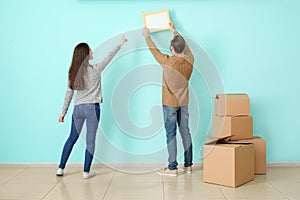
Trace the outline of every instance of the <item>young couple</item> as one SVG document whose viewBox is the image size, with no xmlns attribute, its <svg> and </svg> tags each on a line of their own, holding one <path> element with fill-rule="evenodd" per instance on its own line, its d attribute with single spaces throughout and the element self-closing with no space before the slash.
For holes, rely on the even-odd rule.
<svg viewBox="0 0 300 200">
<path fill-rule="evenodd" d="M 158 175 L 175 176 L 178 174 L 177 151 L 176 130 L 177 124 L 182 138 L 184 149 L 184 171 L 189 174 L 192 173 L 192 141 L 189 129 L 188 122 L 189 117 L 188 110 L 188 84 L 193 68 L 194 58 L 190 49 L 183 38 L 175 29 L 173 23 L 170 23 L 170 28 L 174 35 L 170 45 L 172 56 L 161 53 L 157 48 L 150 36 L 148 28 L 144 28 L 142 32 L 145 37 L 146 41 L 151 52 L 157 61 L 163 67 L 162 94 L 162 98 L 164 121 L 167 139 L 167 145 L 169 156 L 168 160 L 169 164 L 168 167 L 159 172 Z M 84 121 L 86 121 L 87 132 L 86 137 L 86 148 L 83 174 L 83 178 L 87 179 L 95 176 L 95 172 L 90 171 L 94 153 L 96 134 L 100 117 L 100 104 L 102 101 L 101 78 L 101 73 L 110 62 L 127 40 L 124 36 L 119 43 L 105 58 L 102 62 L 94 65 L 89 65 L 89 60 L 93 58 L 92 52 L 89 46 L 85 43 L 80 43 L 75 47 L 71 64 L 68 75 L 68 85 L 65 97 L 62 113 L 59 117 L 59 122 L 63 122 L 75 90 L 76 93 L 72 118 L 71 132 L 64 146 L 60 162 L 59 167 L 56 173 L 57 176 L 63 176 L 66 164 L 73 147 L 79 137 Z"/>
</svg>

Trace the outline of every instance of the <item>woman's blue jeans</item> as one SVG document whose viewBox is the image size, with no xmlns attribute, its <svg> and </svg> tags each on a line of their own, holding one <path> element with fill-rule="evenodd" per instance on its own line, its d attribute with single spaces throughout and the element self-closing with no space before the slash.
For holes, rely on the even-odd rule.
<svg viewBox="0 0 300 200">
<path fill-rule="evenodd" d="M 84 123 L 86 121 L 87 134 L 86 135 L 86 147 L 84 167 L 84 172 L 89 172 L 93 158 L 95 148 L 95 144 L 96 134 L 99 122 L 100 114 L 100 107 L 98 103 L 92 103 L 90 104 L 84 104 L 76 105 L 73 110 L 72 119 L 71 132 L 64 146 L 60 163 L 58 168 L 64 169 L 71 152 L 74 145 L 78 139 Z"/>
<path fill-rule="evenodd" d="M 177 123 L 182 140 L 184 149 L 184 167 L 188 167 L 192 165 L 192 141 L 190 132 L 188 124 L 189 115 L 188 110 L 188 106 L 175 107 L 167 106 L 163 105 L 164 122 L 165 126 L 166 133 L 167 139 L 167 145 L 169 156 L 168 161 L 169 163 L 168 168 L 171 170 L 177 169 L 178 164 L 177 161 L 177 146 L 176 133 Z"/>
</svg>

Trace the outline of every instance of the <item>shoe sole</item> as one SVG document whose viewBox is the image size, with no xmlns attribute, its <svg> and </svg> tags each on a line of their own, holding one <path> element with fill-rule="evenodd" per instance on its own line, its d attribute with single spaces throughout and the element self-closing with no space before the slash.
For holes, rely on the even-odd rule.
<svg viewBox="0 0 300 200">
<path fill-rule="evenodd" d="M 63 176 L 65 174 L 56 174 L 56 176 Z"/>
<path fill-rule="evenodd" d="M 166 174 L 158 172 L 157 173 L 158 175 L 163 176 L 177 177 L 177 174 Z"/>
<path fill-rule="evenodd" d="M 93 177 L 95 177 L 95 174 L 94 176 L 84 177 L 82 178 L 85 179 L 89 179 Z"/>
<path fill-rule="evenodd" d="M 88 179 L 93 177 L 97 175 L 94 173 L 94 174 L 87 176 L 83 176 L 84 179 Z"/>
</svg>

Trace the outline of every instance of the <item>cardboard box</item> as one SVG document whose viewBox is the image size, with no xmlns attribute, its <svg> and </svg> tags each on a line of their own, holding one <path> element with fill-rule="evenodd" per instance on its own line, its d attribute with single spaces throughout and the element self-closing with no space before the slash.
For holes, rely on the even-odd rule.
<svg viewBox="0 0 300 200">
<path fill-rule="evenodd" d="M 212 133 L 213 137 L 217 137 L 220 138 L 228 136 L 232 136 L 231 139 L 232 140 L 249 139 L 253 137 L 253 118 L 250 116 L 215 116 L 217 115 L 213 116 L 212 125 Z"/>
<path fill-rule="evenodd" d="M 246 94 L 217 94 L 215 98 L 215 115 L 222 116 L 235 116 L 246 115 L 250 115 L 250 99 L 248 95 Z"/>
<path fill-rule="evenodd" d="M 215 144 L 205 144 L 203 148 L 204 161 L 203 162 L 203 181 L 209 183 L 217 184 L 232 187 L 236 187 L 248 182 L 254 179 L 254 145 L 250 143 L 248 144 L 222 144 L 219 143 Z"/>
<path fill-rule="evenodd" d="M 254 154 L 255 152 L 254 159 L 254 173 L 257 175 L 262 175 L 266 174 L 266 140 L 256 136 L 255 135 L 252 139 L 233 141 L 225 141 L 228 143 L 253 143 L 254 145 Z"/>
</svg>

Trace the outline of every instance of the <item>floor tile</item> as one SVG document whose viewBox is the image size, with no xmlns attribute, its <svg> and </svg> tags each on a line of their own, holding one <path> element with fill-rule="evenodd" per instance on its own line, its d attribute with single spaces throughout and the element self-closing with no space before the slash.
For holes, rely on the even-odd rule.
<svg viewBox="0 0 300 200">
<path fill-rule="evenodd" d="M 275 182 L 271 182 L 272 185 L 285 196 L 290 200 L 299 200 L 300 198 L 300 192 L 299 188 L 300 184 L 300 180 L 296 181 L 294 181 L 286 182 L 287 181 L 281 182 L 279 181 Z"/>
<path fill-rule="evenodd" d="M 266 177 L 267 177 L 268 180 L 272 182 L 282 182 L 299 181 L 300 179 L 300 167 L 275 167 L 271 168 L 268 168 Z"/>
<path fill-rule="evenodd" d="M 73 184 L 61 182 L 56 185 L 54 189 L 53 188 L 49 194 L 42 200 L 97 200 L 102 199 L 108 187 L 108 184 L 100 184 L 88 182 L 87 183 Z"/>
<path fill-rule="evenodd" d="M 162 183 L 149 183 L 143 182 L 145 183 L 137 182 L 135 183 L 131 182 L 130 184 L 126 181 L 122 181 L 124 182 L 112 182 L 109 189 L 106 194 L 104 199 L 107 200 L 121 200 L 119 199 L 126 200 L 142 200 L 140 199 L 147 200 L 163 200 L 163 194 Z"/>
<path fill-rule="evenodd" d="M 0 170 L 0 186 L 13 178 L 26 170 L 28 168 L 18 167 L 1 167 Z"/>
<path fill-rule="evenodd" d="M 9 181 L 9 183 L 18 184 L 29 184 L 44 183 L 42 184 L 52 183 L 54 184 L 59 182 L 62 178 L 63 177 L 57 177 L 56 174 L 56 170 L 58 169 L 51 167 L 32 167 L 30 168 L 29 168 L 20 174 Z"/>
<path fill-rule="evenodd" d="M 268 200 L 266 199 L 273 200 L 278 200 L 287 199 L 287 197 L 285 196 L 279 191 L 270 184 L 266 179 L 262 178 L 256 178 L 256 179 L 250 182 L 236 188 L 232 188 L 223 186 L 219 186 L 223 193 L 227 200 L 228 199 L 243 199 Z"/>
<path fill-rule="evenodd" d="M 267 180 L 279 191 L 290 200 L 299 200 L 300 198 L 300 192 L 299 188 L 300 184 L 300 168 L 298 167 L 275 167 L 273 168 L 269 168 L 267 172 Z"/>
<path fill-rule="evenodd" d="M 146 165 L 136 166 L 137 167 L 129 166 L 111 166 L 112 168 L 119 172 L 123 173 L 136 174 L 140 174 L 151 173 L 155 172 L 160 169 L 164 167 L 164 165 L 161 166 L 157 165 L 148 165 L 144 164 Z"/>
<path fill-rule="evenodd" d="M 281 184 L 276 184 L 273 186 L 277 188 L 277 190 L 278 190 L 285 196 L 290 200 L 299 200 L 300 198 L 300 189 L 299 191 L 300 182 L 296 183 L 287 184 L 289 185 L 283 183 Z"/>
<path fill-rule="evenodd" d="M 156 174 L 156 172 L 144 173 L 138 174 L 128 173 L 116 172 L 115 176 L 114 174 L 113 182 L 123 182 L 134 183 L 141 182 L 141 183 L 145 182 L 147 183 L 152 182 L 161 183 L 162 181 L 162 177 Z"/>
<path fill-rule="evenodd" d="M 174 200 L 197 199 L 219 200 L 223 199 L 234 200 L 266 200 L 270 199 L 275 200 L 284 199 L 295 200 L 299 200 L 300 194 L 299 186 L 300 184 L 300 168 L 292 167 L 272 167 L 267 169 L 267 175 L 256 175 L 255 180 L 236 188 L 225 187 L 212 184 L 203 183 L 203 170 L 199 167 L 194 167 L 191 175 L 186 174 L 181 171 L 177 177 L 163 177 L 156 174 L 156 170 L 148 173 L 127 173 L 114 170 L 108 167 L 94 167 L 92 170 L 96 172 L 96 176 L 87 180 L 82 178 L 82 168 L 78 167 L 68 167 L 65 171 L 65 177 L 55 177 L 56 167 L 0 167 L 0 199 L 3 200 L 31 200 L 40 199 L 53 200 L 94 199 L 117 200 L 122 199 L 127 200 L 148 200 Z"/>
<path fill-rule="evenodd" d="M 206 200 L 213 199 L 217 200 L 218 199 L 225 199 L 221 191 L 218 187 L 217 185 L 213 185 L 207 184 L 201 182 L 195 183 L 197 182 L 189 183 L 185 183 L 179 182 L 177 183 L 164 183 L 164 199 L 167 200 L 171 200 L 175 199 L 180 200 L 187 200 L 185 199 L 192 200 L 197 200 L 201 199 Z"/>
<path fill-rule="evenodd" d="M 28 183 L 24 184 L 6 184 L 0 188 L 0 199 L 33 199 L 41 199 L 56 185 L 54 184 L 44 184 L 38 183 L 40 184 L 33 184 Z"/>
</svg>

